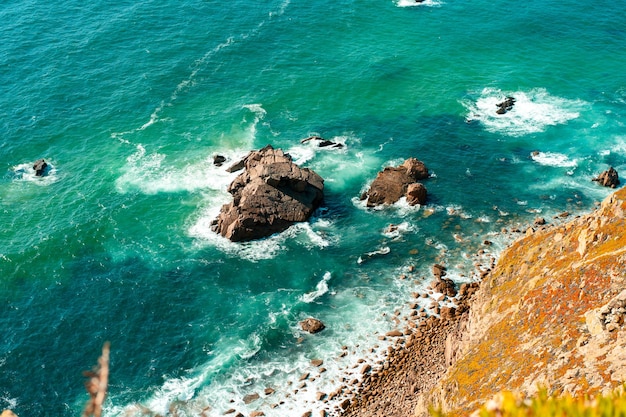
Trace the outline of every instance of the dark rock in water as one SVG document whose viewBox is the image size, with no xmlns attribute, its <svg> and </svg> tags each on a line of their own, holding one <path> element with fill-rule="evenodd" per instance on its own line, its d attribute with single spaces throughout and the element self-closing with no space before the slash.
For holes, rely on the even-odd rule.
<svg viewBox="0 0 626 417">
<path fill-rule="evenodd" d="M 415 204 L 424 204 L 426 199 L 426 189 L 423 185 L 411 187 L 411 196 L 406 195 L 410 185 L 414 184 L 418 181 L 429 177 L 428 168 L 420 161 L 414 158 L 410 158 L 398 167 L 386 167 L 383 171 L 379 172 L 376 178 L 372 183 L 368 191 L 361 196 L 361 200 L 367 199 L 367 206 L 372 207 L 382 204 L 392 204 L 398 201 L 401 197 L 406 196 L 410 203 Z"/>
<path fill-rule="evenodd" d="M 620 184 L 618 173 L 612 166 L 608 170 L 603 172 L 597 177 L 592 179 L 592 181 L 595 181 L 601 184 L 602 186 L 614 188 Z"/>
<path fill-rule="evenodd" d="M 312 170 L 300 167 L 293 163 L 291 157 L 279 149 L 275 149 L 268 145 L 261 150 L 250 152 L 240 163 L 244 169 L 231 183 L 227 191 L 233 195 L 233 201 L 223 206 L 219 215 L 212 223 L 212 229 L 232 241 L 245 241 L 262 238 L 283 231 L 295 223 L 306 221 L 321 204 L 323 200 L 324 180 Z"/>
<path fill-rule="evenodd" d="M 308 318 L 300 322 L 301 329 L 312 334 L 317 333 L 321 331 L 325 328 L 325 326 L 320 320 L 313 318 Z"/>
<path fill-rule="evenodd" d="M 226 158 L 224 156 L 220 155 L 215 155 L 213 158 L 213 164 L 219 167 L 226 161 Z"/>
<path fill-rule="evenodd" d="M 515 98 L 509 96 L 502 102 L 497 104 L 498 109 L 496 111 L 497 114 L 504 114 L 511 110 L 516 100 Z"/>
<path fill-rule="evenodd" d="M 311 136 L 300 141 L 303 144 L 310 141 L 316 141 L 318 142 L 317 146 L 320 147 L 324 147 L 343 148 L 344 146 L 343 144 L 334 142 L 323 138 L 318 136 Z"/>
<path fill-rule="evenodd" d="M 245 165 L 246 158 L 243 159 L 237 162 L 226 169 L 227 172 L 231 173 L 239 171 L 243 169 L 244 169 Z"/>
<path fill-rule="evenodd" d="M 48 166 L 44 159 L 39 159 L 34 163 L 33 168 L 34 171 L 36 176 L 44 176 L 46 172 L 46 169 Z"/>
</svg>

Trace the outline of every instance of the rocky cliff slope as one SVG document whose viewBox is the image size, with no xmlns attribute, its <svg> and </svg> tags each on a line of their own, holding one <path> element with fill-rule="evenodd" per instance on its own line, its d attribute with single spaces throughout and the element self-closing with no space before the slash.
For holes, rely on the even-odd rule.
<svg viewBox="0 0 626 417">
<path fill-rule="evenodd" d="M 595 212 L 563 224 L 530 229 L 503 253 L 494 272 L 485 278 L 474 298 L 465 330 L 452 349 L 455 362 L 432 389 L 422 395 L 413 415 L 424 415 L 430 406 L 439 407 L 451 415 L 467 415 L 500 391 L 507 390 L 530 396 L 543 386 L 552 394 L 567 393 L 574 395 L 591 394 L 610 390 L 626 381 L 626 330 L 625 326 L 626 298 L 626 190 L 622 189 L 607 198 Z"/>
</svg>

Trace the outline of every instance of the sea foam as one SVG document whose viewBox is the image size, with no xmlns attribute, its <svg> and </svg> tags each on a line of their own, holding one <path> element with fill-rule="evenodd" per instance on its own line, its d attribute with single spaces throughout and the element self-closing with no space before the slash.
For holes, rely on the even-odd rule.
<svg viewBox="0 0 626 417">
<path fill-rule="evenodd" d="M 443 4 L 443 2 L 442 1 L 434 0 L 414 1 L 416 0 L 398 0 L 397 5 L 399 7 L 412 7 L 423 6 L 430 7 L 439 6 Z"/>
<path fill-rule="evenodd" d="M 544 88 L 538 88 L 527 91 L 506 92 L 495 88 L 484 88 L 474 101 L 465 101 L 461 103 L 467 108 L 467 122 L 479 121 L 487 131 L 513 136 L 518 136 L 546 131 L 547 127 L 565 123 L 578 117 L 585 103 L 580 100 L 571 100 L 550 95 Z M 513 97 L 516 101 L 512 109 L 504 114 L 496 114 L 497 106 L 508 96 Z"/>
<path fill-rule="evenodd" d="M 25 163 L 19 164 L 11 168 L 11 173 L 14 181 L 21 182 L 25 182 L 40 186 L 47 186 L 58 181 L 59 178 L 55 162 L 48 161 L 48 166 L 46 169 L 45 175 L 37 177 L 33 168 L 33 163 Z"/>
<path fill-rule="evenodd" d="M 557 167 L 569 167 L 569 168 L 577 166 L 577 159 L 572 160 L 566 155 L 560 153 L 546 152 L 533 152 L 530 157 L 536 162 L 541 165 Z"/>
</svg>

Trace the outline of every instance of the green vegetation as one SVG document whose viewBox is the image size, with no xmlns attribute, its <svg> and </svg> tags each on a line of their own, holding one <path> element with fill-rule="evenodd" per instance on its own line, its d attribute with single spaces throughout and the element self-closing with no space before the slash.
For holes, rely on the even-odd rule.
<svg viewBox="0 0 626 417">
<path fill-rule="evenodd" d="M 547 390 L 543 389 L 534 397 L 525 400 L 521 396 L 508 392 L 499 393 L 493 400 L 489 401 L 478 410 L 472 414 L 472 417 L 622 417 L 626 416 L 626 397 L 624 386 L 607 395 L 599 395 L 595 397 L 574 397 L 570 395 L 549 396 Z M 444 413 L 431 411 L 431 415 L 438 417 L 446 417 Z"/>
</svg>

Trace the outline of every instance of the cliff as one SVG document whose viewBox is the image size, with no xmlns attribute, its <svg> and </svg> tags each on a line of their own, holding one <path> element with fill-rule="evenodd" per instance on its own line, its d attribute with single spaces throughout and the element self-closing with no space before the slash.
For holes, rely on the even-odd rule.
<svg viewBox="0 0 626 417">
<path fill-rule="evenodd" d="M 533 396 L 542 386 L 551 394 L 570 394 L 576 396 L 610 391 L 626 380 L 626 331 L 624 327 L 626 304 L 626 190 L 622 189 L 608 197 L 596 211 L 563 224 L 530 229 L 503 252 L 494 271 L 484 279 L 472 302 L 470 313 L 461 336 L 451 343 L 448 352 L 455 361 L 433 388 L 422 395 L 413 415 L 423 416 L 432 405 L 450 415 L 467 415 L 500 391 L 506 390 Z"/>
</svg>

